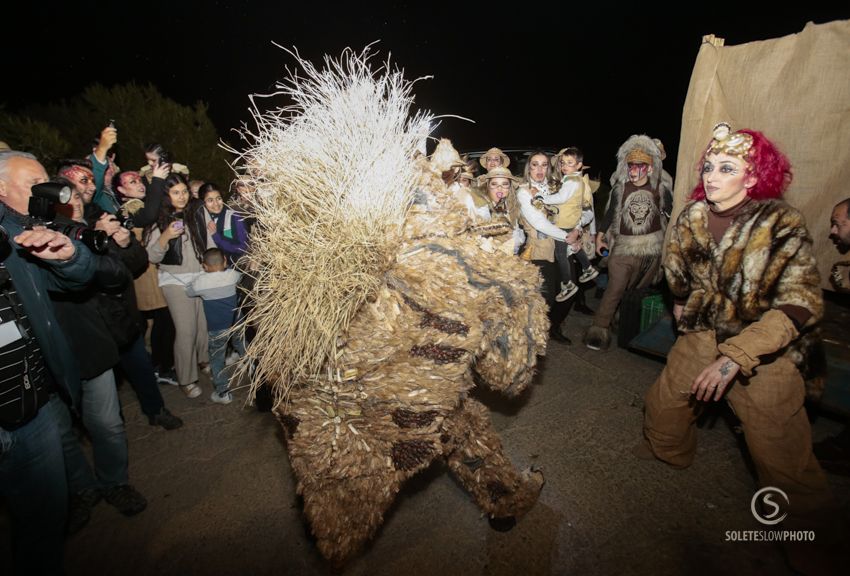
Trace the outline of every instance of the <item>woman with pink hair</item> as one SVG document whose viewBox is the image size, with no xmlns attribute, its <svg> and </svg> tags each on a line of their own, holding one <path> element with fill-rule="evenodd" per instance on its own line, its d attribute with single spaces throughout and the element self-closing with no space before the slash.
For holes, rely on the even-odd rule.
<svg viewBox="0 0 850 576">
<path fill-rule="evenodd" d="M 784 529 L 810 529 L 821 522 L 830 502 L 826 479 L 812 452 L 810 426 L 804 407 L 806 378 L 812 377 L 819 340 L 815 328 L 824 313 L 820 280 L 812 250 L 812 239 L 799 212 L 780 199 L 792 178 L 789 161 L 762 133 L 751 130 L 732 131 L 728 124 L 718 124 L 700 162 L 701 180 L 677 220 L 668 243 L 664 266 L 672 294 L 679 337 L 668 355 L 666 368 L 647 393 L 644 427 L 645 440 L 637 455 L 657 458 L 679 469 L 691 465 L 696 451 L 696 420 L 704 404 L 726 399 L 741 422 L 749 451 L 756 468 L 760 485 L 780 488 L 787 496 L 788 506 Z M 818 540 L 828 536 L 819 532 Z"/>
</svg>

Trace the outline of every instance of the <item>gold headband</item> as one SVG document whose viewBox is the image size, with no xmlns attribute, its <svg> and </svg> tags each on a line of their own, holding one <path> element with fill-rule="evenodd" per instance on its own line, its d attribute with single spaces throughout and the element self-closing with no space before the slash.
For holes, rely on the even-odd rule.
<svg viewBox="0 0 850 576">
<path fill-rule="evenodd" d="M 628 153 L 625 159 L 627 163 L 640 163 L 652 165 L 653 164 L 653 160 L 651 155 L 643 150 L 638 148 L 636 148 Z"/>
<path fill-rule="evenodd" d="M 746 162 L 748 161 L 747 155 L 753 143 L 753 139 L 750 134 L 739 132 L 732 132 L 730 124 L 724 122 L 716 125 L 713 130 L 713 137 L 706 151 L 706 155 L 722 153 L 727 155 L 739 157 Z"/>
</svg>

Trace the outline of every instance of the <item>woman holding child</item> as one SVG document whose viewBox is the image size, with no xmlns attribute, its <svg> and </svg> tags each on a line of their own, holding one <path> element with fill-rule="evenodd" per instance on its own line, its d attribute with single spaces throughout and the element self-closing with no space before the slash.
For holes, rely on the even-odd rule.
<svg viewBox="0 0 850 576">
<path fill-rule="evenodd" d="M 562 280 L 559 269 L 555 262 L 555 240 L 573 242 L 579 237 L 577 231 L 571 239 L 568 233 L 554 225 L 549 219 L 552 211 L 536 197 L 545 197 L 556 191 L 559 183 L 549 178 L 550 159 L 543 151 L 537 151 L 530 156 L 525 167 L 524 180 L 515 192 L 520 214 L 520 222 L 527 236 L 523 257 L 529 259 L 539 268 L 544 280 L 542 293 L 549 306 L 550 338 L 558 342 L 570 345 L 571 341 L 561 333 L 560 326 L 569 311 L 568 306 L 556 301 L 555 297 L 559 293 Z"/>
</svg>

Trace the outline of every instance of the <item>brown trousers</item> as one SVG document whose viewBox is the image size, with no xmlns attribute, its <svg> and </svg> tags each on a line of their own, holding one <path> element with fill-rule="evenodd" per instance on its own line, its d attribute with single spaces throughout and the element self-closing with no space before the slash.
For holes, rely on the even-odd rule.
<svg viewBox="0 0 850 576">
<path fill-rule="evenodd" d="M 656 278 L 661 261 L 660 256 L 622 256 L 614 253 L 609 256 L 608 263 L 608 283 L 598 308 L 594 316 L 592 325 L 608 329 L 619 304 L 626 291 L 647 287 L 653 284 Z"/>
<path fill-rule="evenodd" d="M 748 449 L 757 469 L 760 485 L 779 487 L 789 496 L 788 518 L 782 527 L 801 526 L 813 527 L 831 502 L 827 480 L 812 452 L 811 429 L 804 407 L 804 382 L 797 368 L 786 358 L 781 357 L 771 362 L 758 366 L 750 378 L 739 375 L 727 390 L 725 397 L 742 423 Z M 713 330 L 680 335 L 667 357 L 667 364 L 662 373 L 646 394 L 644 432 L 656 457 L 677 467 L 686 467 L 692 463 L 697 447 L 696 424 L 699 403 L 690 396 L 690 386 L 703 369 L 718 357 L 716 340 Z"/>
</svg>

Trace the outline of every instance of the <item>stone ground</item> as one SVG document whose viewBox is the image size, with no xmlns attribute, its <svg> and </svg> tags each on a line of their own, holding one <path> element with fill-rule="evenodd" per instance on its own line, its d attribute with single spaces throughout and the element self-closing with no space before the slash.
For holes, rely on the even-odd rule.
<svg viewBox="0 0 850 576">
<path fill-rule="evenodd" d="M 537 506 L 508 533 L 496 532 L 439 463 L 407 484 L 374 541 L 343 572 L 349 575 L 500 575 L 523 574 L 639 575 L 706 574 L 789 575 L 778 544 L 723 541 L 727 530 L 759 530 L 748 508 L 756 485 L 725 409 L 714 409 L 703 418 L 697 462 L 687 470 L 675 471 L 660 463 L 635 459 L 630 451 L 641 435 L 643 394 L 661 370 L 663 363 L 615 347 L 605 353 L 587 350 L 579 341 L 590 318 L 573 314 L 564 330 L 576 343 L 570 347 L 552 343 L 535 386 L 516 402 L 483 393 L 507 452 L 517 466 L 536 465 L 547 477 Z M 247 390 L 236 391 L 237 401 L 226 407 L 211 403 L 209 381 L 202 381 L 205 395 L 190 401 L 175 387 L 163 386 L 167 406 L 186 421 L 184 428 L 169 432 L 148 425 L 128 384 L 120 388 L 129 437 L 131 482 L 149 499 L 148 509 L 136 517 L 124 518 L 105 502 L 97 505 L 90 524 L 67 542 L 66 566 L 69 575 L 101 575 L 330 574 L 330 567 L 318 553 L 302 515 L 280 428 L 273 416 L 243 405 Z M 843 516 L 850 516 L 850 478 L 829 476 Z M 8 517 L 0 512 L 0 574 L 8 573 Z M 815 441 L 835 433 L 841 425 L 821 415 L 813 423 Z"/>
</svg>

